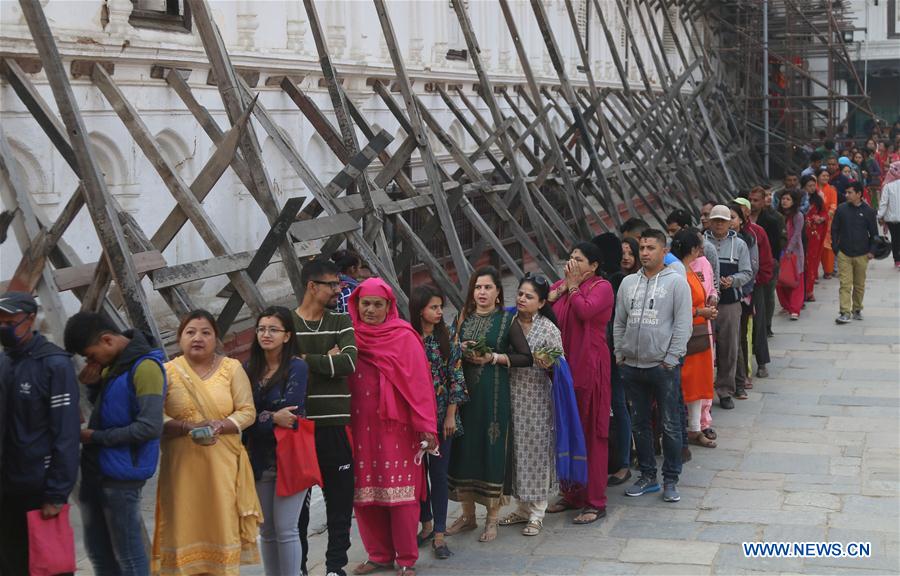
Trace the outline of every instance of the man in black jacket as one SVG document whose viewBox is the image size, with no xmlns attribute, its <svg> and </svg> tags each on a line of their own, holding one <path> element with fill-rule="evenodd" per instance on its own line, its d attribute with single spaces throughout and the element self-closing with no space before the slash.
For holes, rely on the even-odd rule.
<svg viewBox="0 0 900 576">
<path fill-rule="evenodd" d="M 836 320 L 837 324 L 846 324 L 852 320 L 862 320 L 863 301 L 868 261 L 874 257 L 874 242 L 878 235 L 874 210 L 867 204 L 863 203 L 861 185 L 852 181 L 846 188 L 846 202 L 839 205 L 833 218 L 831 232 L 833 250 L 837 256 L 840 285 L 839 291 L 840 313 Z"/>
<path fill-rule="evenodd" d="M 749 197 L 751 208 L 750 219 L 764 229 L 769 242 L 774 262 L 773 278 L 764 286 L 764 304 L 766 311 L 766 335 L 772 337 L 772 321 L 774 316 L 776 300 L 775 289 L 779 272 L 779 260 L 786 235 L 785 221 L 783 215 L 766 202 L 766 190 L 758 185 L 749 191 Z"/>
<path fill-rule="evenodd" d="M 0 297 L 0 340 L 9 363 L 0 389 L 6 390 L 5 433 L 2 470 L 3 475 L 2 512 L 0 516 L 0 573 L 13 575 L 28 574 L 28 536 L 26 512 L 38 509 L 46 520 L 59 514 L 75 484 L 78 470 L 80 423 L 78 382 L 69 355 L 34 329 L 37 310 L 37 304 L 31 295 L 20 292 L 8 292 Z"/>
</svg>

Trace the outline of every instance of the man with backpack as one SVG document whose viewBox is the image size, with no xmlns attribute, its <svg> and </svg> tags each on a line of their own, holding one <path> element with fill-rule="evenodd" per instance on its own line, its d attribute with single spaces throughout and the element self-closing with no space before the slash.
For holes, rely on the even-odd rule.
<svg viewBox="0 0 900 576">
<path fill-rule="evenodd" d="M 166 383 L 163 352 L 151 337 L 136 330 L 121 332 L 106 318 L 96 313 L 80 312 L 68 320 L 64 337 L 66 350 L 84 356 L 88 363 L 79 376 L 88 389 L 94 407 L 86 429 L 81 431 L 81 440 L 84 445 L 81 462 L 82 480 L 78 498 L 83 519 L 85 548 L 97 574 L 146 575 L 150 569 L 148 542 L 140 505 L 143 485 L 155 472 L 159 455 L 159 441 L 163 427 L 163 402 Z"/>
</svg>

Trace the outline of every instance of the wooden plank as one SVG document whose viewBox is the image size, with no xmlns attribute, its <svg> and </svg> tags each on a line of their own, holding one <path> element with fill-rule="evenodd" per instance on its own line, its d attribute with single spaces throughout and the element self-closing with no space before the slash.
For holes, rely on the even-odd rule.
<svg viewBox="0 0 900 576">
<path fill-rule="evenodd" d="M 99 264 L 95 262 L 73 267 L 60 269 L 52 272 L 60 292 L 67 291 L 78 287 L 90 285 Z M 136 271 L 140 274 L 166 267 L 167 263 L 160 252 L 156 251 L 136 253 L 132 255 Z"/>
<path fill-rule="evenodd" d="M 331 236 L 359 230 L 360 227 L 359 222 L 348 214 L 344 213 L 331 216 L 322 217 L 312 220 L 299 221 L 292 224 L 289 229 L 289 233 L 293 239 L 300 241 L 309 241 L 324 238 Z"/>
<path fill-rule="evenodd" d="M 97 233 L 116 282 L 124 296 L 124 305 L 130 320 L 135 328 L 148 331 L 158 338 L 159 332 L 151 313 L 129 253 L 125 248 L 125 242 L 121 225 L 111 210 L 108 191 L 93 156 L 87 130 L 84 124 L 63 64 L 41 4 L 40 0 L 20 0 L 20 5 L 41 60 L 73 149 L 84 191 L 85 199 Z"/>
</svg>

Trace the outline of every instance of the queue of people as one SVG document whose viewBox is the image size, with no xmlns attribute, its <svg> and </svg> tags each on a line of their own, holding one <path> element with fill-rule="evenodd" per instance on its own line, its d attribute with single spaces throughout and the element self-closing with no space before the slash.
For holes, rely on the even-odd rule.
<svg viewBox="0 0 900 576">
<path fill-rule="evenodd" d="M 12 291 L 0 297 L 2 475 L 0 566 L 11 574 L 28 572 L 26 514 L 35 509 L 46 520 L 62 514 L 81 470 L 77 500 L 84 520 L 85 548 L 97 574 L 238 574 L 241 565 L 262 562 L 268 575 L 306 574 L 310 484 L 298 487 L 281 438 L 306 438 L 308 463 L 324 495 L 327 524 L 326 573 L 346 575 L 353 514 L 368 558 L 351 571 L 358 576 L 387 570 L 414 576 L 420 548 L 428 545 L 438 560 L 452 557 L 449 539 L 477 529 L 476 503 L 487 509 L 477 540 L 488 545 L 507 527 L 519 524 L 525 537 L 541 534 L 545 515 L 570 511 L 573 524 L 588 525 L 606 517 L 608 487 L 622 485 L 629 498 L 660 492 L 664 502 L 679 502 L 678 481 L 692 445 L 713 450 L 718 444 L 710 409 L 716 397 L 723 410 L 748 397 L 754 378 L 766 378 L 776 299 L 792 320 L 799 320 L 805 302 L 812 301 L 820 265 L 829 276 L 827 251 L 831 247 L 841 281 L 839 324 L 862 319 L 866 267 L 877 242 L 876 216 L 857 181 L 831 172 L 830 164 L 787 179 L 777 196 L 759 186 L 725 204 L 704 202 L 698 229 L 684 209 L 668 214 L 665 232 L 632 217 L 617 234 L 607 233 L 573 247 L 556 284 L 535 273 L 520 278 L 514 298 L 505 297 L 499 270 L 481 267 L 470 276 L 462 309 L 449 323 L 444 318 L 445 295 L 429 284 L 414 288 L 406 322 L 389 285 L 377 278 L 359 279 L 360 259 L 345 250 L 333 261 L 313 260 L 302 267 L 303 299 L 294 311 L 274 305 L 257 315 L 249 358 L 244 364 L 222 354 L 216 317 L 202 309 L 183 317 L 176 333 L 180 355 L 167 362 L 159 342 L 137 330 L 122 331 L 99 313 L 80 312 L 68 320 L 62 350 L 36 331 L 37 303 L 31 295 Z M 900 161 L 888 170 L 877 217 L 900 233 Z M 157 473 L 158 479 L 154 533 L 148 535 L 141 516 L 142 486 Z M 85 423 L 79 412 L 79 381 L 86 386 L 93 409 Z M 448 526 L 448 501 L 460 502 L 460 515 Z M 87 362 L 77 376 L 70 358 L 77 353 Z M 512 497 L 518 506 L 501 518 L 501 507 Z M 894 232 L 894 259 L 900 269 L 900 252 Z M 664 462 L 657 471 L 657 445 Z"/>
</svg>

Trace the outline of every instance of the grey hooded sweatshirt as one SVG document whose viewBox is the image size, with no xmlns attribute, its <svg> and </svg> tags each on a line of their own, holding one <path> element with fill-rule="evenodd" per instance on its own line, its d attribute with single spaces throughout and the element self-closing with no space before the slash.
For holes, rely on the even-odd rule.
<svg viewBox="0 0 900 576">
<path fill-rule="evenodd" d="M 692 302 L 690 288 L 685 278 L 671 267 L 666 267 L 649 279 L 642 270 L 624 278 L 618 290 L 613 333 L 617 363 L 623 361 L 626 365 L 638 368 L 649 368 L 657 366 L 664 362 L 671 366 L 677 365 L 686 352 L 687 344 L 692 332 Z"/>
</svg>

